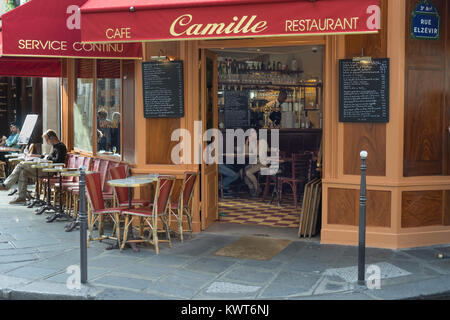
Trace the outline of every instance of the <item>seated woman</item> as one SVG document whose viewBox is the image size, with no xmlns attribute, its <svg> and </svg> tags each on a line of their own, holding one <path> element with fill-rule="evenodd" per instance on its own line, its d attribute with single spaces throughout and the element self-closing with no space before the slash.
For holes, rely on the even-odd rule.
<svg viewBox="0 0 450 320">
<path fill-rule="evenodd" d="M 252 156 L 255 160 L 256 158 L 256 163 L 251 163 L 245 167 L 245 176 L 244 180 L 248 187 L 250 191 L 251 196 L 258 196 L 261 192 L 258 180 L 255 174 L 263 168 L 268 166 L 261 163 L 259 156 L 259 154 L 267 154 L 268 149 L 268 145 L 266 139 L 258 139 L 258 136 L 256 130 L 251 130 L 250 136 L 246 139 L 246 152 L 248 152 L 250 161 L 252 160 Z"/>
</svg>

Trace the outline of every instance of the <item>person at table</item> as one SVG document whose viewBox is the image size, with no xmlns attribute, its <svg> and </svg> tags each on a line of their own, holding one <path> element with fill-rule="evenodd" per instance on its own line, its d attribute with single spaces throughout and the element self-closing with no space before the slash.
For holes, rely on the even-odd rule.
<svg viewBox="0 0 450 320">
<path fill-rule="evenodd" d="M 20 134 L 20 130 L 18 125 L 15 123 L 11 123 L 10 126 L 10 130 L 11 134 L 8 138 L 5 136 L 2 137 L 0 141 L 0 147 L 14 148 L 18 150 L 19 150 L 18 142 Z M 5 162 L 5 155 L 2 151 L 2 153 L 0 153 L 0 161 Z"/>
<path fill-rule="evenodd" d="M 218 172 L 223 175 L 222 185 L 224 197 L 230 197 L 232 194 L 230 190 L 230 185 L 240 177 L 238 172 L 236 172 L 229 166 L 225 164 L 219 164 L 218 167 Z"/>
<path fill-rule="evenodd" d="M 17 145 L 19 138 L 20 134 L 20 130 L 16 123 L 11 123 L 10 126 L 10 130 L 11 134 L 8 138 L 5 136 L 2 137 L 0 142 L 0 146 L 5 147 L 15 148 L 19 149 L 18 145 Z"/>
<path fill-rule="evenodd" d="M 120 113 L 118 112 L 114 112 L 112 116 L 111 131 L 110 130 L 111 144 L 111 150 L 115 153 L 121 154 L 120 153 Z"/>
<path fill-rule="evenodd" d="M 268 146 L 266 139 L 258 139 L 257 130 L 251 130 L 249 136 L 246 141 L 245 148 L 250 157 L 249 160 L 251 160 L 252 156 L 256 159 L 256 163 L 251 163 L 245 167 L 245 176 L 244 180 L 250 191 L 250 196 L 258 196 L 260 192 L 260 188 L 258 180 L 255 174 L 263 168 L 268 166 L 262 164 L 259 157 L 259 154 L 266 154 L 267 156 Z"/>
<path fill-rule="evenodd" d="M 107 151 L 110 149 L 111 143 L 111 131 L 112 123 L 108 118 L 108 113 L 106 109 L 100 106 L 100 107 L 97 113 L 97 129 L 101 131 L 102 135 L 105 137 L 106 141 L 106 146 L 103 150 Z"/>
<path fill-rule="evenodd" d="M 36 170 L 30 164 L 19 163 L 5 181 L 0 184 L 0 190 L 8 190 L 18 182 L 18 197 L 8 203 L 13 204 L 22 204 L 26 203 L 27 187 L 27 182 L 29 178 L 34 178 L 36 175 Z M 41 158 L 43 158 L 54 163 L 65 163 L 67 151 L 66 146 L 59 139 L 55 131 L 53 130 L 47 130 L 42 136 L 46 143 L 52 146 L 52 149 L 49 155 L 42 156 Z M 38 175 L 40 176 L 43 174 L 42 169 L 38 169 Z"/>
</svg>

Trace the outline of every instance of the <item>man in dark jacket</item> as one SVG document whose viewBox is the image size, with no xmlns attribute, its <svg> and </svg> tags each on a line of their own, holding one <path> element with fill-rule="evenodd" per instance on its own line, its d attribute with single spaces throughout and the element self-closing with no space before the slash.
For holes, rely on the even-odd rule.
<svg viewBox="0 0 450 320">
<path fill-rule="evenodd" d="M 34 169 L 28 164 L 19 163 L 13 171 L 9 176 L 0 186 L 0 190 L 8 190 L 18 182 L 18 197 L 10 202 L 10 204 L 22 204 L 26 203 L 27 186 L 27 182 L 29 178 L 34 178 L 36 175 L 36 169 Z M 67 150 L 65 145 L 60 141 L 55 131 L 51 130 L 47 130 L 44 134 L 43 137 L 47 144 L 52 145 L 52 149 L 49 155 L 43 156 L 42 157 L 54 163 L 60 163 L 64 164 L 65 162 Z M 42 176 L 42 169 L 40 169 L 38 174 Z"/>
</svg>

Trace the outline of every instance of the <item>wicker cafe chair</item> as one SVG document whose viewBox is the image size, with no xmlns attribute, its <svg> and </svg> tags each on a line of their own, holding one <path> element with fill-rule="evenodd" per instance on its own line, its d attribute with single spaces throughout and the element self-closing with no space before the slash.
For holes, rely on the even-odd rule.
<svg viewBox="0 0 450 320">
<path fill-rule="evenodd" d="M 183 219 L 185 214 L 188 224 L 188 229 L 184 231 L 192 232 L 192 200 L 197 180 L 198 174 L 197 172 L 185 172 L 181 191 L 180 193 L 178 202 L 171 202 L 171 214 L 177 219 L 178 225 L 178 232 L 182 243 L 184 241 L 183 236 Z M 169 217 L 169 226 L 170 224 L 170 215 Z"/>
<path fill-rule="evenodd" d="M 85 176 L 86 180 L 86 186 L 89 202 L 89 209 L 88 209 L 90 217 L 88 220 L 89 228 L 88 247 L 91 240 L 96 240 L 101 241 L 105 239 L 109 239 L 116 240 L 120 247 L 120 230 L 119 221 L 123 208 L 105 208 L 101 185 L 101 178 L 99 173 L 90 173 Z M 110 235 L 104 235 L 104 217 L 110 217 L 114 224 L 114 227 Z M 98 228 L 99 238 L 93 238 L 93 231 L 95 223 L 98 223 Z"/>
<path fill-rule="evenodd" d="M 128 209 L 129 203 L 129 197 L 128 188 L 124 187 L 114 187 L 114 192 L 116 201 L 116 205 L 120 207 L 127 207 Z M 123 179 L 127 178 L 128 166 L 121 165 L 121 166 L 114 167 L 109 170 L 110 175 L 112 180 L 119 179 Z M 132 199 L 131 206 L 147 206 L 150 204 L 150 200 L 136 199 Z"/>
<path fill-rule="evenodd" d="M 0 162 L 0 179 L 5 179 L 6 177 L 6 173 L 5 169 L 6 167 L 6 163 L 1 161 Z"/>
<path fill-rule="evenodd" d="M 168 222 L 168 217 L 170 214 L 170 198 L 176 178 L 173 176 L 160 176 L 157 180 L 153 204 L 151 208 L 126 209 L 121 212 L 125 217 L 124 234 L 121 249 L 122 251 L 127 243 L 148 243 L 154 245 L 156 254 L 159 254 L 159 242 L 168 242 L 170 247 L 172 247 Z M 132 225 L 134 217 L 139 219 L 139 239 L 128 239 L 128 228 Z M 158 218 L 160 218 L 163 224 L 167 239 L 163 240 L 158 240 Z M 153 231 L 149 233 L 148 237 L 144 237 L 144 228 L 145 224 Z"/>
</svg>

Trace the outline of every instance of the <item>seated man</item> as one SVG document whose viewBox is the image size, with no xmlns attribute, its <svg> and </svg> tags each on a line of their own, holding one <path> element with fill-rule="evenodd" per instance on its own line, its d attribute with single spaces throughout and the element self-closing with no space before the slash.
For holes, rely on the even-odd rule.
<svg viewBox="0 0 450 320">
<path fill-rule="evenodd" d="M 27 179 L 36 177 L 36 169 L 33 169 L 30 165 L 26 165 L 22 163 L 19 163 L 8 178 L 0 185 L 0 190 L 6 190 L 10 189 L 13 185 L 19 182 L 18 189 L 18 197 L 10 202 L 10 204 L 19 204 L 26 203 L 27 185 Z M 66 147 L 59 139 L 55 131 L 51 130 L 47 130 L 42 137 L 43 137 L 47 144 L 52 145 L 52 149 L 50 155 L 45 156 L 42 157 L 54 163 L 65 163 L 66 155 L 67 152 Z M 42 175 L 42 172 L 39 172 L 39 175 Z"/>
<path fill-rule="evenodd" d="M 223 174 L 223 180 L 222 185 L 223 183 L 223 188 L 224 196 L 231 196 L 230 185 L 239 178 L 239 173 L 235 172 L 235 171 L 225 164 L 219 164 L 218 167 L 219 174 Z"/>
<path fill-rule="evenodd" d="M 15 148 L 19 149 L 17 143 L 19 139 L 20 131 L 19 127 L 14 123 L 11 123 L 10 126 L 11 135 L 7 138 L 4 136 L 2 137 L 0 142 L 0 146 L 7 147 Z"/>
</svg>

